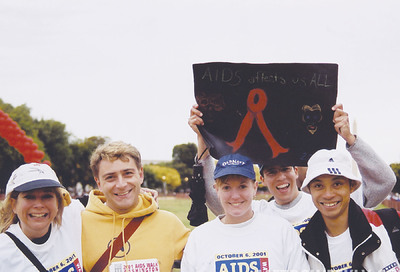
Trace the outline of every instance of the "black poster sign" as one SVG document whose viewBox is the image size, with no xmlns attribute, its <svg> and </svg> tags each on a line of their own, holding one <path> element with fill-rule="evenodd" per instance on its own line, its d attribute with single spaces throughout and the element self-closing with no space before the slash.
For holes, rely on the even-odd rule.
<svg viewBox="0 0 400 272">
<path fill-rule="evenodd" d="M 238 152 L 251 158 L 254 163 L 305 166 L 309 158 L 313 153 L 322 148 L 331 149 L 336 148 L 337 134 L 332 123 L 333 113 L 331 107 L 336 104 L 338 64 L 293 63 L 261 64 L 233 63 L 214 62 L 214 63 L 193 64 L 195 97 L 200 110 L 203 114 L 204 126 L 199 128 L 210 150 L 211 155 L 217 159 L 226 154 Z"/>
</svg>

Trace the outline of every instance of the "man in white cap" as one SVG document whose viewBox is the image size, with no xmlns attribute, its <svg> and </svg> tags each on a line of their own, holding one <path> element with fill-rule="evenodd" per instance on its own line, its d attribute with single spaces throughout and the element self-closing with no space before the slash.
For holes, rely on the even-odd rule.
<svg viewBox="0 0 400 272">
<path fill-rule="evenodd" d="M 384 226 L 375 226 L 369 223 L 361 208 L 350 198 L 350 194 L 360 187 L 361 181 L 352 173 L 351 160 L 347 153 L 337 150 L 324 150 L 318 151 L 309 159 L 307 173 L 301 189 L 305 192 L 311 194 L 312 200 L 318 210 L 310 220 L 306 228 L 301 232 L 302 245 L 306 251 L 311 270 L 317 271 L 399 271 L 400 267 L 391 245 L 390 239 Z"/>
</svg>

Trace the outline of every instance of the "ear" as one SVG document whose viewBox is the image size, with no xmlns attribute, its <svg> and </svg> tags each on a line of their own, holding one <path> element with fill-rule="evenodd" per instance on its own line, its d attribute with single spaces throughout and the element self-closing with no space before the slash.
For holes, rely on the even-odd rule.
<svg viewBox="0 0 400 272">
<path fill-rule="evenodd" d="M 267 185 L 265 179 L 263 175 L 260 175 L 260 180 L 263 185 L 267 187 Z"/>
<path fill-rule="evenodd" d="M 139 170 L 140 184 L 141 186 L 143 184 L 144 178 L 144 171 L 142 166 Z"/>
<path fill-rule="evenodd" d="M 350 186 L 350 193 L 353 193 L 356 189 L 356 183 L 357 185 L 356 181 L 352 180 L 349 180 Z"/>
<path fill-rule="evenodd" d="M 217 187 L 215 182 L 213 185 L 214 190 L 218 192 L 218 185 Z"/>
<path fill-rule="evenodd" d="M 257 193 L 258 186 L 258 182 L 256 181 L 254 181 L 254 193 L 253 197 L 255 197 Z"/>
<path fill-rule="evenodd" d="M 96 177 L 94 178 L 97 185 L 100 190 L 101 190 L 101 185 L 100 180 Z"/>
<path fill-rule="evenodd" d="M 297 171 L 299 171 L 297 166 L 293 166 L 293 169 L 297 179 L 299 175 L 299 172 Z"/>
<path fill-rule="evenodd" d="M 16 212 L 16 205 L 17 199 L 11 198 L 10 198 L 12 210 L 14 214 L 18 214 Z"/>
</svg>

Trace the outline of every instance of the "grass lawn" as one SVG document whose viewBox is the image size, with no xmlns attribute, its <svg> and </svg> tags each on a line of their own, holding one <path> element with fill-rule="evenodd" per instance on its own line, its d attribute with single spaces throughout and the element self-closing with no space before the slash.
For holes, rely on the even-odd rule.
<svg viewBox="0 0 400 272">
<path fill-rule="evenodd" d="M 193 229 L 194 227 L 189 225 L 189 220 L 187 219 L 187 215 L 190 209 L 191 205 L 191 199 L 188 197 L 182 197 L 158 196 L 158 201 L 160 209 L 166 210 L 171 212 L 178 216 L 179 219 L 184 223 L 187 228 Z M 210 212 L 212 211 L 208 210 L 208 214 L 209 220 L 213 219 L 216 217 Z"/>
</svg>

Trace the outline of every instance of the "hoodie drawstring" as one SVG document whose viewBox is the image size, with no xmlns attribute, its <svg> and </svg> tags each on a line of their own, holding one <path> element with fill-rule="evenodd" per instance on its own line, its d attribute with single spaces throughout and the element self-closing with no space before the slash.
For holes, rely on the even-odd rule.
<svg viewBox="0 0 400 272">
<path fill-rule="evenodd" d="M 109 268 L 111 261 L 113 249 L 114 240 L 115 226 L 115 215 L 113 212 L 113 226 L 111 238 L 111 246 L 108 262 L 107 269 L 109 272 Z"/>
</svg>

